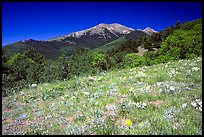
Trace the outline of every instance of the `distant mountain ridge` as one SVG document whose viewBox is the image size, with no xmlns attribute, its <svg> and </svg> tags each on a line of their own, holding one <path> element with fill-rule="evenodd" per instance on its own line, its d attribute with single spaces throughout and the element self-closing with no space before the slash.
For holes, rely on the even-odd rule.
<svg viewBox="0 0 204 137">
<path fill-rule="evenodd" d="M 148 27 L 146 29 L 142 30 L 135 30 L 133 29 L 117 23 L 108 24 L 102 23 L 88 29 L 83 30 L 76 32 L 71 33 L 66 35 L 43 41 L 30 39 L 21 41 L 11 44 L 7 45 L 3 47 L 4 52 L 5 52 L 10 56 L 16 53 L 22 53 L 31 49 L 31 48 L 35 48 L 42 54 L 47 58 L 57 58 L 61 52 L 61 51 L 65 50 L 67 54 L 72 54 L 72 50 L 77 48 L 84 47 L 82 48 L 94 49 L 111 42 L 119 38 L 124 36 L 127 39 L 132 39 L 137 40 L 146 34 L 151 35 L 152 33 L 156 33 L 156 31 Z"/>
</svg>

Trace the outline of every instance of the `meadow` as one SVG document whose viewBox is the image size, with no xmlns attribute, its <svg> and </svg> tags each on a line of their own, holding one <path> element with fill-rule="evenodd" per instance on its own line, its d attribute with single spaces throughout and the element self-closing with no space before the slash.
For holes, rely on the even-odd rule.
<svg viewBox="0 0 204 137">
<path fill-rule="evenodd" d="M 51 83 L 35 84 L 31 84 L 29 88 L 25 88 L 7 97 L 2 97 L 2 134 L 26 135 L 28 134 L 45 135 L 43 134 L 68 135 L 74 134 L 81 135 L 99 135 L 103 134 L 108 135 L 118 134 L 125 135 L 170 135 L 174 134 L 179 135 L 202 135 L 202 57 L 197 57 L 193 59 L 186 59 L 148 66 L 110 70 L 87 76 L 75 76 L 69 80 L 57 81 Z"/>
</svg>

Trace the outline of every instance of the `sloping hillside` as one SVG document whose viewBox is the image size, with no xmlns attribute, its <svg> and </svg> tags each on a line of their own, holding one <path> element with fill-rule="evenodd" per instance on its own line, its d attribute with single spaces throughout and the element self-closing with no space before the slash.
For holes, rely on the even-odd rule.
<svg viewBox="0 0 204 137">
<path fill-rule="evenodd" d="M 202 134 L 202 58 L 199 57 L 191 60 L 182 60 L 146 67 L 132 68 L 103 72 L 97 75 L 84 77 L 76 77 L 68 81 L 57 81 L 54 83 L 48 83 L 36 85 L 31 85 L 29 89 L 24 89 L 19 93 L 2 99 L 2 134 L 93 134 L 152 134 L 156 135 L 160 134 L 164 135 L 169 134 L 181 134 L 192 135 Z"/>
<path fill-rule="evenodd" d="M 121 37 L 109 43 L 94 49 L 96 51 L 102 51 L 100 50 L 106 51 L 110 50 L 114 48 L 116 48 L 120 46 L 122 46 L 120 45 L 126 41 L 128 40 L 124 38 L 126 37 Z"/>
<path fill-rule="evenodd" d="M 56 59 L 59 55 L 62 49 L 69 47 L 71 48 L 73 47 L 72 44 L 64 42 L 52 41 L 53 42 L 47 41 L 39 41 L 31 39 L 28 40 L 23 42 L 17 42 L 13 44 L 12 44 L 2 47 L 2 50 L 9 56 L 11 56 L 16 53 L 26 53 L 24 52 L 31 50 L 29 49 L 35 48 L 36 50 L 47 58 L 54 59 Z"/>
<path fill-rule="evenodd" d="M 151 36 L 146 34 L 142 31 L 135 30 L 137 31 L 133 31 L 113 41 L 104 45 L 94 49 L 94 50 L 98 51 L 99 50 L 107 51 L 108 50 L 112 50 L 113 48 L 117 48 L 121 46 L 121 44 L 122 44 L 127 41 L 131 39 L 135 41 L 137 41 L 142 38 L 142 37 L 146 35 L 147 36 Z"/>
</svg>

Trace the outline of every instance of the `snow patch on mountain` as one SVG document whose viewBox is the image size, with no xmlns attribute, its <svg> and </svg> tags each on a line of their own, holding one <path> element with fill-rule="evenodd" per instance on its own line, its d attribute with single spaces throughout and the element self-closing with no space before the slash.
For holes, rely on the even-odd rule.
<svg viewBox="0 0 204 137">
<path fill-rule="evenodd" d="M 149 27 L 147 27 L 142 31 L 150 35 L 152 35 L 154 33 L 159 33 L 153 29 Z"/>
<path fill-rule="evenodd" d="M 77 31 L 79 32 L 74 32 L 70 34 L 64 36 L 58 37 L 54 39 L 48 40 L 50 41 L 55 40 L 59 41 L 67 38 L 68 37 L 80 38 L 81 37 L 84 35 L 91 34 L 89 35 L 94 35 L 96 34 L 106 39 L 107 37 L 110 38 L 111 38 L 111 36 L 107 34 L 105 34 L 105 31 L 106 29 L 111 33 L 117 37 L 120 37 L 116 34 L 127 34 L 133 31 L 134 31 L 134 29 L 127 27 L 117 23 L 110 24 L 100 23 L 100 24 L 91 28 L 85 30 Z"/>
<path fill-rule="evenodd" d="M 62 36 L 52 39 L 51 39 L 47 41 L 52 41 L 54 40 L 59 41 L 64 40 L 69 37 L 78 38 L 80 38 L 85 35 L 99 35 L 98 38 L 110 39 L 111 37 L 111 33 L 117 37 L 120 37 L 122 33 L 123 34 L 128 34 L 133 31 L 135 30 L 133 29 L 120 24 L 116 23 L 109 24 L 101 23 L 91 28 L 75 32 L 72 33 L 67 35 Z M 143 30 L 139 29 L 136 30 L 141 31 L 142 31 L 149 35 L 153 34 L 154 33 L 159 33 L 153 29 L 149 27 L 148 27 Z M 106 32 L 108 31 L 109 33 Z M 67 42 L 69 42 L 68 40 Z"/>
</svg>

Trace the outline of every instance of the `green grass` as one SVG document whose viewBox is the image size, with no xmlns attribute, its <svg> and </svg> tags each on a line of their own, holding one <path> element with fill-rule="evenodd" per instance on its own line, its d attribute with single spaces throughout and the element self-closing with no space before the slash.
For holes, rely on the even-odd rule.
<svg viewBox="0 0 204 137">
<path fill-rule="evenodd" d="M 121 37 L 111 42 L 106 44 L 94 49 L 96 51 L 101 51 L 101 50 L 105 51 L 112 50 L 114 48 L 118 47 L 123 43 L 126 41 L 125 37 Z"/>
<path fill-rule="evenodd" d="M 187 135 L 196 134 L 202 134 L 202 112 L 190 104 L 197 99 L 202 99 L 202 57 L 189 60 L 183 60 L 150 66 L 134 68 L 127 68 L 119 70 L 114 70 L 105 72 L 92 76 L 86 76 L 76 77 L 68 81 L 62 81 L 40 84 L 35 87 L 31 87 L 28 89 L 23 89 L 21 92 L 9 97 L 2 98 L 2 134 L 134 134 L 151 135 L 182 134 Z M 128 128 L 125 122 L 129 118 L 134 124 Z"/>
</svg>

